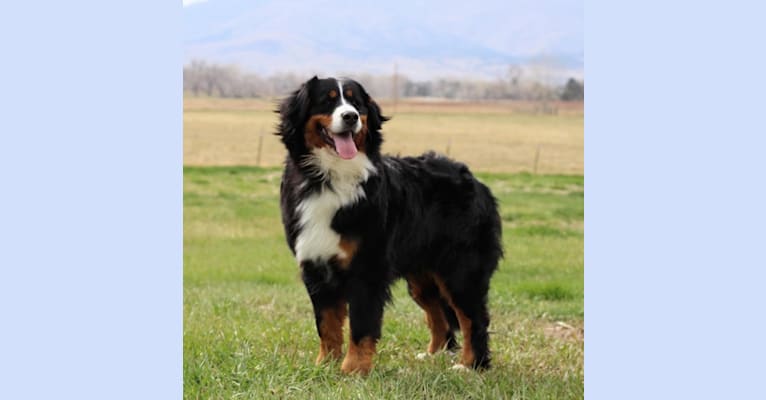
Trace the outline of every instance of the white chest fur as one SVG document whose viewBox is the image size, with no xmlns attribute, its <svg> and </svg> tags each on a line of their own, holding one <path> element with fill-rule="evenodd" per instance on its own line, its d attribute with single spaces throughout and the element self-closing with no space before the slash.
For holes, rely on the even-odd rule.
<svg viewBox="0 0 766 400">
<path fill-rule="evenodd" d="M 364 153 L 359 153 L 351 160 L 344 160 L 331 153 L 332 149 L 322 148 L 315 149 L 312 156 L 306 159 L 305 163 L 310 163 L 318 168 L 320 174 L 331 182 L 332 190 L 327 188 L 304 199 L 298 204 L 297 209 L 299 214 L 300 232 L 296 240 L 295 249 L 298 262 L 307 261 L 326 261 L 334 257 L 344 259 L 349 256 L 340 248 L 340 235 L 331 228 L 332 220 L 339 209 L 345 206 L 353 204 L 366 196 L 361 184 L 372 174 L 376 172 L 374 167 Z"/>
</svg>

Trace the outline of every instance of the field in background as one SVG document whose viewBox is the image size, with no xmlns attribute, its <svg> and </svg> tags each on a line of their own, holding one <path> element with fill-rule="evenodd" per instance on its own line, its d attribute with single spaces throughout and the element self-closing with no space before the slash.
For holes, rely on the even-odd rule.
<svg viewBox="0 0 766 400">
<path fill-rule="evenodd" d="M 442 101 L 408 100 L 399 102 L 395 107 L 390 102 L 380 101 L 384 114 L 395 117 L 384 125 L 384 154 L 418 155 L 427 150 L 436 150 L 464 162 L 477 171 L 514 172 L 533 172 L 538 148 L 540 153 L 536 172 L 546 174 L 583 174 L 583 115 L 581 103 L 557 103 L 544 105 L 528 102 L 469 103 Z M 275 101 L 256 99 L 230 99 L 185 97 L 184 102 L 184 164 L 192 166 L 224 165 L 275 166 L 282 164 L 285 154 L 284 148 L 274 134 L 277 116 L 272 110 L 276 107 Z M 556 114 L 543 113 L 552 108 L 556 109 Z M 261 147 L 259 160 L 259 142 Z"/>
<path fill-rule="evenodd" d="M 375 368 L 368 378 L 342 376 L 337 365 L 313 366 L 318 344 L 310 302 L 299 278 L 299 270 L 286 245 L 279 216 L 278 196 L 281 168 L 225 167 L 184 167 L 184 397 L 188 399 L 277 398 L 314 399 L 372 399 L 389 398 L 412 399 L 575 399 L 583 396 L 583 176 L 535 176 L 528 174 L 478 173 L 477 177 L 488 185 L 498 199 L 503 222 L 503 239 L 506 255 L 492 281 L 489 299 L 492 320 L 490 330 L 495 368 L 481 374 L 449 371 L 455 357 L 443 354 L 421 362 L 414 357 L 426 348 L 429 336 L 422 312 L 408 296 L 402 281 L 393 288 L 394 303 L 387 308 Z"/>
</svg>

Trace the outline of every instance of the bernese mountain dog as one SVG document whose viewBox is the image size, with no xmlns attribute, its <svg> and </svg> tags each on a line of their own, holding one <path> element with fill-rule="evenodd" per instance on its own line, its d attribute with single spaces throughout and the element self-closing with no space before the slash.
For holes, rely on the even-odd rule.
<svg viewBox="0 0 766 400">
<path fill-rule="evenodd" d="M 390 300 L 390 286 L 398 278 L 406 279 L 410 295 L 424 311 L 431 338 L 427 350 L 429 354 L 458 347 L 454 332 L 459 328 L 463 338 L 460 362 L 453 367 L 483 369 L 490 366 L 487 297 L 490 279 L 502 255 L 501 224 L 495 199 L 488 188 L 474 177 L 465 165 L 432 153 L 416 157 L 396 157 L 381 155 L 381 126 L 388 119 L 361 85 L 350 79 L 319 79 L 315 76 L 280 103 L 278 134 L 288 151 L 281 187 L 281 213 L 287 241 L 299 264 L 302 278 L 313 306 L 320 343 L 317 365 L 327 359 L 339 359 L 342 355 L 344 320 L 350 318 L 350 342 L 341 367 L 342 372 L 368 374 L 380 335 L 384 306 Z"/>
</svg>

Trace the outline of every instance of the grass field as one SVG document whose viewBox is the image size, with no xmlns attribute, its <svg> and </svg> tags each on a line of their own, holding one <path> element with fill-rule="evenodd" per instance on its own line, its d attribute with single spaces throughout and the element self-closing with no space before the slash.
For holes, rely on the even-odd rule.
<svg viewBox="0 0 766 400">
<path fill-rule="evenodd" d="M 448 371 L 454 357 L 444 354 L 420 362 L 414 355 L 425 350 L 429 338 L 422 312 L 408 296 L 401 282 L 394 288 L 394 302 L 387 309 L 374 369 L 368 378 L 341 375 L 338 365 L 313 366 L 318 344 L 309 299 L 299 279 L 298 268 L 285 243 L 279 218 L 278 199 L 280 168 L 186 166 L 184 170 L 184 395 L 186 399 L 283 398 L 308 399 L 470 399 L 562 399 L 583 398 L 583 176 L 539 175 L 480 172 L 476 175 L 489 185 L 500 202 L 506 255 L 493 279 L 490 294 L 491 334 L 494 368 L 484 374 Z M 187 111 L 184 115 L 186 164 L 249 164 L 252 132 L 261 124 L 269 125 L 274 117 L 247 111 Z M 465 113 L 407 116 L 404 112 L 397 116 L 399 123 L 414 125 L 437 121 L 440 127 L 475 125 L 478 133 L 492 138 L 491 130 L 520 131 L 528 129 L 557 142 L 568 142 L 557 135 L 573 133 L 579 154 L 555 169 L 560 172 L 582 172 L 582 116 L 524 117 L 512 118 L 491 113 L 479 124 Z M 477 148 L 472 168 L 482 170 L 515 170 L 498 162 L 508 143 L 519 140 L 516 136 L 480 145 L 499 148 L 486 154 L 486 165 Z M 477 139 L 454 137 L 454 155 L 462 159 L 470 153 L 468 144 Z M 268 164 L 281 162 L 282 150 L 276 151 L 269 143 Z M 405 153 L 415 152 L 405 141 L 389 139 Z M 390 136 L 400 134 L 392 120 Z M 426 137 L 437 132 L 418 132 Z"/>
<path fill-rule="evenodd" d="M 391 154 L 414 155 L 429 150 L 444 152 L 466 163 L 475 170 L 501 172 L 533 172 L 536 155 L 539 148 L 539 159 L 537 172 L 549 174 L 583 174 L 583 116 L 581 103 L 559 103 L 557 115 L 544 115 L 535 113 L 536 104 L 519 102 L 501 103 L 413 102 L 399 102 L 395 109 L 391 103 L 381 102 L 384 114 L 393 116 L 392 120 L 385 124 L 383 152 Z M 273 111 L 276 102 L 256 99 L 245 100 L 186 97 L 184 101 L 184 163 L 191 166 L 244 165 L 279 166 L 284 159 L 285 150 L 274 134 L 277 116 Z M 260 160 L 258 148 L 262 140 Z"/>
</svg>

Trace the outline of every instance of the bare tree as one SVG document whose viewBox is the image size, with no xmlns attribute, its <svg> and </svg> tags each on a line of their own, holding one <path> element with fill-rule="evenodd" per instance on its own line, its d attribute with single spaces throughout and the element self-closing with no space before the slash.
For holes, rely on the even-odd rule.
<svg viewBox="0 0 766 400">
<path fill-rule="evenodd" d="M 395 97 L 429 97 L 468 100 L 500 100 L 504 99 L 540 101 L 542 112 L 551 112 L 549 104 L 555 100 L 573 95 L 577 97 L 576 86 L 572 79 L 564 86 L 557 86 L 550 70 L 551 61 L 543 58 L 530 66 L 510 65 L 507 79 L 494 80 L 440 79 L 421 81 L 415 81 L 398 72 L 394 88 L 392 75 L 357 74 L 353 76 L 378 98 L 391 99 Z M 281 73 L 266 77 L 251 73 L 244 72 L 235 66 L 211 64 L 204 61 L 194 60 L 184 67 L 183 76 L 184 91 L 190 95 L 241 98 L 268 97 L 284 96 L 304 82 L 308 77 L 289 72 Z"/>
</svg>

